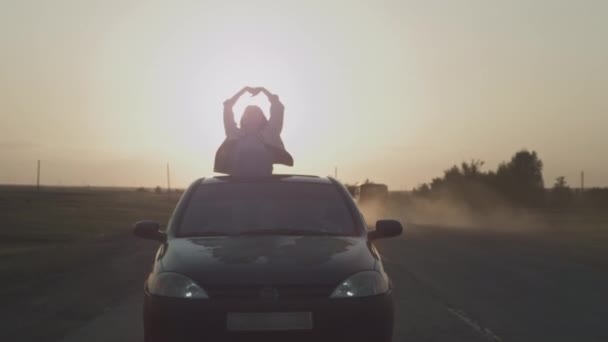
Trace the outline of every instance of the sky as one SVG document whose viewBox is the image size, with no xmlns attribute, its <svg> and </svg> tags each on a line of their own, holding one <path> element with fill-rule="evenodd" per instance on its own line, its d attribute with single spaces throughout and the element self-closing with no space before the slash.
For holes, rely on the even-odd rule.
<svg viewBox="0 0 608 342">
<path fill-rule="evenodd" d="M 557 176 L 564 176 L 571 185 L 578 186 L 580 171 L 585 170 L 587 186 L 608 186 L 608 19 L 608 1 L 507 1 L 470 0 L 454 1 L 226 1 L 0 0 L 0 183 L 32 184 L 36 178 L 36 160 L 41 160 L 41 183 L 51 185 L 149 186 L 166 185 L 166 163 L 170 164 L 172 185 L 182 187 L 199 177 L 212 174 L 214 154 L 223 140 L 222 103 L 244 86 L 264 86 L 279 95 L 286 108 L 283 141 L 295 159 L 295 167 L 274 167 L 277 173 L 332 175 L 337 166 L 339 179 L 348 183 L 370 180 L 387 183 L 392 189 L 410 189 L 437 176 L 453 164 L 474 159 L 484 160 L 486 169 L 492 169 L 523 148 L 537 151 L 544 164 L 545 185 L 551 186 Z M 235 106 L 237 115 L 248 103 L 268 108 L 266 99 L 245 97 Z"/>
</svg>

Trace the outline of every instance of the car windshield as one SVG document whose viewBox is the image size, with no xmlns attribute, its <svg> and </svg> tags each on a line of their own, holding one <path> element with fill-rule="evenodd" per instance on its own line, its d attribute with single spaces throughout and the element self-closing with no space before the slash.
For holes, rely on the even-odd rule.
<svg viewBox="0 0 608 342">
<path fill-rule="evenodd" d="M 248 235 L 356 235 L 355 225 L 345 200 L 333 184 L 296 183 L 281 182 L 237 182 L 200 185 L 193 194 L 182 218 L 176 235 L 180 237 L 195 236 Z"/>
</svg>

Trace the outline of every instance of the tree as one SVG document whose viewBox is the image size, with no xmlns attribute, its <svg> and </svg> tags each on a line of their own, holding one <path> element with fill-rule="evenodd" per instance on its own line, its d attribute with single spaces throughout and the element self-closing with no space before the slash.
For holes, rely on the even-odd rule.
<svg viewBox="0 0 608 342">
<path fill-rule="evenodd" d="M 570 204 L 573 198 L 573 193 L 571 189 L 568 185 L 564 176 L 559 176 L 561 177 L 557 177 L 555 183 L 551 192 L 551 203 L 555 206 L 562 207 L 566 206 Z"/>
<path fill-rule="evenodd" d="M 484 164 L 485 164 L 484 161 L 480 160 L 472 159 L 470 163 L 463 162 L 461 165 L 461 172 L 464 177 L 473 178 L 477 178 L 483 174 L 481 170 Z"/>
<path fill-rule="evenodd" d="M 428 184 L 424 183 L 413 189 L 413 191 L 414 195 L 423 196 L 428 196 L 431 192 L 431 190 Z"/>
<path fill-rule="evenodd" d="M 491 171 L 486 172 L 482 170 L 484 161 L 474 159 L 469 162 L 463 162 L 459 166 L 455 165 L 444 171 L 443 177 L 434 178 L 429 184 L 424 184 L 415 189 L 414 194 L 432 198 L 450 197 L 455 200 L 463 202 L 474 208 L 488 208 L 497 203 L 503 203 L 505 199 L 512 204 L 528 207 L 542 206 L 545 202 L 545 196 L 544 182 L 542 173 L 543 163 L 534 151 L 523 150 L 514 154 L 509 162 L 502 162 L 495 172 Z"/>
<path fill-rule="evenodd" d="M 566 181 L 564 176 L 559 176 L 561 177 L 557 177 L 554 185 L 553 190 L 562 190 L 568 188 L 569 188 Z"/>
<path fill-rule="evenodd" d="M 509 162 L 500 164 L 497 170 L 495 180 L 497 188 L 509 199 L 515 204 L 527 206 L 535 206 L 542 205 L 544 198 L 544 182 L 542 174 L 543 163 L 538 157 L 535 151 L 531 151 L 523 150 L 516 153 Z"/>
</svg>

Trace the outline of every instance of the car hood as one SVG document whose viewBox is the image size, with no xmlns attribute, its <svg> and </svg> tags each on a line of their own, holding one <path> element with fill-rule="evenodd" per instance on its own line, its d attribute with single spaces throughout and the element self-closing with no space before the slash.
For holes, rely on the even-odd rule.
<svg viewBox="0 0 608 342">
<path fill-rule="evenodd" d="M 374 269 L 375 259 L 366 239 L 354 237 L 278 236 L 243 236 L 233 237 L 178 238 L 169 240 L 160 261 L 163 271 L 177 272 L 188 276 L 202 286 L 219 285 L 271 284 L 275 285 L 286 284 L 336 284 L 358 271 Z"/>
</svg>

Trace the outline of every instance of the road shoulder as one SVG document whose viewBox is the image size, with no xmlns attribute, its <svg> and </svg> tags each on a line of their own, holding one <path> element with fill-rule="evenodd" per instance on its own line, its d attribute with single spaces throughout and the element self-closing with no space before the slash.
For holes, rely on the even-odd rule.
<svg viewBox="0 0 608 342">
<path fill-rule="evenodd" d="M 143 340 L 143 328 L 141 316 L 141 310 L 143 302 L 143 295 L 139 293 L 126 298 L 120 305 L 110 310 L 94 319 L 82 327 L 67 335 L 61 342 L 80 342 L 84 341 L 91 342 L 138 342 Z"/>
</svg>

